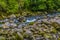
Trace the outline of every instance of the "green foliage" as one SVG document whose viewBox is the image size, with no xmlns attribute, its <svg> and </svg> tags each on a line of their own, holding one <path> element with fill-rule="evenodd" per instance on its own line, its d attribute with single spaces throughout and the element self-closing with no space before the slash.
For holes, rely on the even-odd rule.
<svg viewBox="0 0 60 40">
<path fill-rule="evenodd" d="M 5 10 L 6 10 L 7 4 L 6 6 L 6 1 L 4 0 L 0 0 L 0 11 Z"/>
<path fill-rule="evenodd" d="M 14 13 L 18 11 L 18 7 L 19 7 L 18 1 L 14 0 L 13 1 L 11 0 L 0 0 L 0 8 L 1 6 L 2 10 L 5 10 L 7 14 L 8 13 Z"/>
<path fill-rule="evenodd" d="M 50 10 L 48 11 L 52 10 L 55 10 L 60 7 L 60 0 L 28 0 L 25 2 L 25 6 L 28 7 L 26 8 L 34 11 L 43 11 Z M 27 3 L 26 4 L 26 2 L 27 2 Z"/>
<path fill-rule="evenodd" d="M 7 8 L 8 12 L 7 10 L 8 14 L 10 12 L 14 13 L 17 12 L 19 6 L 17 1 L 15 0 L 11 1 L 13 0 L 8 0 L 7 3 L 8 1 L 7 6 Z"/>
<path fill-rule="evenodd" d="M 44 4 L 41 4 L 41 6 L 40 4 L 38 8 L 40 9 L 44 9 L 42 10 L 46 9 L 46 5 Z"/>
<path fill-rule="evenodd" d="M 34 11 L 50 11 L 48 12 L 53 11 L 55 10 L 60 12 L 60 0 L 12 0 L 14 1 L 10 0 L 0 0 L 0 11 L 7 13 L 11 13 L 9 14 L 14 13 L 18 13 L 19 12 L 21 14 L 20 12 L 23 10 L 23 11 L 27 10 Z M 21 11 L 21 9 L 22 9 L 22 10 Z"/>
</svg>

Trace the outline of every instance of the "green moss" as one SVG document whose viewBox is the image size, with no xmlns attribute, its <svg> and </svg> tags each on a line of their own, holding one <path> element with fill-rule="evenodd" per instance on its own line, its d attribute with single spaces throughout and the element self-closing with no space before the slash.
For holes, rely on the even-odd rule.
<svg viewBox="0 0 60 40">
<path fill-rule="evenodd" d="M 51 38 L 51 36 L 50 35 L 46 33 L 45 35 L 44 33 L 44 37 L 47 38 Z"/>
<path fill-rule="evenodd" d="M 20 37 L 17 33 L 16 36 L 15 36 L 17 40 L 23 40 L 23 38 L 21 34 Z"/>
<path fill-rule="evenodd" d="M 29 25 L 32 25 L 36 22 L 30 22 Z"/>
<path fill-rule="evenodd" d="M 56 28 L 60 27 L 60 24 L 59 24 L 55 22 L 54 21 L 51 25 Z"/>
<path fill-rule="evenodd" d="M 56 10 L 59 12 L 60 12 L 60 9 Z"/>
<path fill-rule="evenodd" d="M 53 34 L 57 33 L 57 30 L 56 29 L 52 29 L 51 33 L 55 33 Z"/>
<path fill-rule="evenodd" d="M 5 37 L 0 37 L 0 40 L 5 40 Z"/>
<path fill-rule="evenodd" d="M 4 24 L 4 22 L 0 22 L 0 24 Z"/>
<path fill-rule="evenodd" d="M 57 39 L 60 40 L 60 38 Z"/>
</svg>

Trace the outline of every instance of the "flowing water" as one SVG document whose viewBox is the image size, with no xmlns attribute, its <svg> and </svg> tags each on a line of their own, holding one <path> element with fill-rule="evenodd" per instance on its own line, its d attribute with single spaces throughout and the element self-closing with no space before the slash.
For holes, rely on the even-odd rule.
<svg viewBox="0 0 60 40">
<path fill-rule="evenodd" d="M 7 23 L 5 24 L 7 25 L 14 25 L 19 24 L 21 27 L 21 25 L 25 25 L 29 23 L 30 22 L 34 22 L 38 19 L 44 19 L 46 18 L 42 15 L 40 16 L 36 16 L 26 17 L 26 21 L 22 23 L 17 20 L 17 18 L 11 19 L 8 19 L 0 20 L 0 27 L 2 27 L 2 24 Z M 59 15 L 60 15 L 60 13 L 53 13 L 45 15 L 47 18 L 48 19 L 52 18 L 50 17 L 55 17 Z M 58 21 L 57 19 L 57 22 L 60 22 L 60 17 Z M 11 21 L 12 20 L 12 23 L 8 23 Z M 3 22 L 4 23 L 2 23 L 2 22 Z"/>
</svg>

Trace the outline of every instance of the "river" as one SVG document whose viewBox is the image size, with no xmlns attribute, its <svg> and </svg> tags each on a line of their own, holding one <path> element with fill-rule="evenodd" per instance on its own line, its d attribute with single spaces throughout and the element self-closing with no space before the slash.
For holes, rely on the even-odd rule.
<svg viewBox="0 0 60 40">
<path fill-rule="evenodd" d="M 48 13 L 50 14 L 45 15 L 37 16 L 26 17 L 26 18 L 25 22 L 22 23 L 17 20 L 17 18 L 15 18 L 11 20 L 11 19 L 7 19 L 7 18 L 3 20 L 0 20 L 0 26 L 1 28 L 4 23 L 7 25 L 11 25 L 9 26 L 13 25 L 17 25 L 18 23 L 19 26 L 29 24 L 27 23 L 34 22 L 39 19 L 40 20 L 41 19 L 45 19 L 45 16 L 47 17 L 47 19 L 53 18 L 57 16 L 60 16 L 60 13 L 50 13 L 52 14 Z M 59 20 L 60 20 L 60 17 L 59 19 L 57 22 L 60 22 Z M 11 21 L 12 23 L 9 22 Z M 7 24 L 7 22 L 8 22 L 8 23 Z"/>
</svg>

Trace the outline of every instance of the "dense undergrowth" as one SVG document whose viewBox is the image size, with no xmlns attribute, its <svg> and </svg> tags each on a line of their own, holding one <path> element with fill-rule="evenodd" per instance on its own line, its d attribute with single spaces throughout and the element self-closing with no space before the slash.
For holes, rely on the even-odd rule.
<svg viewBox="0 0 60 40">
<path fill-rule="evenodd" d="M 14 1 L 10 0 L 0 0 L 0 18 L 3 18 L 5 15 L 6 17 L 12 14 L 16 14 L 18 17 L 18 15 L 23 16 L 38 15 L 40 15 L 42 11 L 42 14 L 48 13 L 49 11 L 49 13 L 54 12 L 60 12 L 60 0 L 12 0 Z"/>
</svg>

